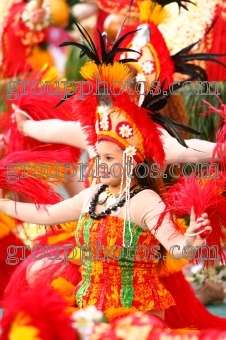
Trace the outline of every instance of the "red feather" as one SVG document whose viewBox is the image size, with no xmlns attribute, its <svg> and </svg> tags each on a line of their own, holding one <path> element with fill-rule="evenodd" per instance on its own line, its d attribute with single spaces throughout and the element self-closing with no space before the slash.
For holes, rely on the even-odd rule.
<svg viewBox="0 0 226 340">
<path fill-rule="evenodd" d="M 214 162 L 215 158 L 218 152 L 219 158 L 219 160 L 223 163 L 225 163 L 226 161 L 225 155 L 225 151 L 223 147 L 225 142 L 226 136 L 226 105 L 225 103 L 224 105 L 219 96 L 216 95 L 216 98 L 219 100 L 220 106 L 219 110 L 210 103 L 203 99 L 202 100 L 208 107 L 210 109 L 200 114 L 201 116 L 208 115 L 213 113 L 217 113 L 219 114 L 221 118 L 219 122 L 220 127 L 216 133 L 216 145 L 213 151 L 211 162 Z"/>
<path fill-rule="evenodd" d="M 0 251 L 0 305 L 1 307 L 1 302 L 3 297 L 4 291 L 9 281 L 11 276 L 16 268 L 22 260 L 21 259 L 23 252 L 24 243 L 12 232 L 9 233 L 9 234 L 5 236 L 0 239 L 0 246 L 1 244 Z M 15 247 L 19 247 L 17 249 L 17 257 L 18 263 L 14 263 L 14 265 L 7 263 L 6 258 L 7 260 L 8 250 L 7 252 L 8 247 L 12 246 L 13 244 Z M 27 251 L 27 255 L 30 253 L 28 249 Z"/>
<path fill-rule="evenodd" d="M 48 70 L 38 73 L 36 72 L 32 73 L 29 77 L 24 76 L 22 81 L 27 81 L 30 83 L 26 86 L 19 85 L 14 94 L 14 100 L 10 100 L 10 104 L 14 104 L 30 115 L 33 120 L 38 121 L 49 119 L 59 119 L 65 121 L 69 121 L 73 120 L 73 116 L 71 112 L 71 107 L 69 101 L 65 100 L 63 104 L 54 109 L 54 108 L 65 95 L 65 90 L 61 89 L 54 89 L 52 82 L 46 87 L 44 92 L 41 96 L 36 94 L 41 92 L 38 87 L 37 80 L 39 81 Z M 7 104 L 9 112 L 0 119 L 0 126 L 4 131 L 5 136 L 10 136 L 8 146 L 7 144 L 6 153 L 8 154 L 15 151 L 25 150 L 37 146 L 44 144 L 32 138 L 24 136 L 19 132 L 12 116 L 13 112 L 12 108 L 9 105 L 9 98 Z M 73 160 L 77 162 L 81 154 L 79 149 L 74 147 L 70 147 L 73 153 Z M 56 150 L 66 146 L 61 144 L 48 144 L 48 150 Z M 25 90 L 26 94 L 21 95 Z M 55 92 L 59 93 L 54 94 Z"/>
<path fill-rule="evenodd" d="M 60 100 L 65 97 L 65 89 L 55 88 L 51 79 L 48 83 L 41 87 L 44 91 L 42 95 L 39 84 L 41 83 L 44 85 L 43 77 L 48 77 L 49 68 L 44 71 L 40 72 L 33 72 L 28 75 L 21 76 L 18 86 L 12 93 L 5 93 L 4 98 L 9 102 L 16 105 L 22 110 L 26 111 L 34 120 L 39 120 L 52 119 L 57 118 L 63 120 L 72 120 L 73 118 L 71 113 L 69 101 L 66 99 L 62 105 L 55 109 L 54 108 Z"/>
<path fill-rule="evenodd" d="M 160 71 L 159 80 L 161 85 L 165 80 L 164 89 L 168 89 L 171 84 L 172 84 L 173 80 L 173 76 L 175 67 L 173 62 L 172 62 L 169 50 L 167 46 L 164 38 L 162 34 L 158 28 L 155 24 L 149 21 L 145 24 L 149 26 L 150 34 L 150 40 L 148 43 L 152 45 L 156 54 L 155 56 L 160 67 Z M 119 38 L 125 34 L 134 31 L 138 30 L 140 23 L 133 25 L 125 25 L 122 29 Z M 134 35 L 129 35 L 123 42 L 120 46 L 120 48 L 131 48 L 131 42 L 134 37 L 135 33 Z M 116 60 L 120 58 L 120 54 L 116 55 Z"/>
<path fill-rule="evenodd" d="M 2 329 L 2 334 L 1 339 L 5 340 L 9 339 L 9 337 L 12 325 L 19 313 L 22 312 L 31 319 L 26 321 L 26 326 L 34 327 L 39 330 L 39 337 L 43 340 L 56 340 L 54 339 L 63 340 L 75 340 L 79 338 L 76 330 L 72 326 L 73 321 L 67 311 L 68 306 L 64 299 L 54 290 L 46 286 L 37 286 L 19 295 L 6 299 L 4 306 L 4 313 L 1 325 Z"/>
<path fill-rule="evenodd" d="M 53 151 L 43 151 L 39 148 L 35 149 L 37 150 L 29 151 L 15 152 L 7 156 L 0 161 L 0 188 L 8 189 L 12 191 L 16 192 L 30 199 L 33 203 L 40 204 L 54 204 L 62 200 L 62 198 L 59 194 L 55 192 L 53 187 L 51 187 L 49 183 L 34 177 L 36 176 L 29 171 L 25 171 L 25 178 L 21 177 L 23 175 L 22 168 L 17 171 L 11 172 L 10 165 L 21 164 L 42 163 L 61 164 L 63 163 L 70 164 L 71 160 L 71 154 L 69 148 L 64 148 L 63 150 Z M 50 183 L 65 181 L 59 178 L 55 180 L 52 178 Z"/>
<path fill-rule="evenodd" d="M 222 174 L 218 172 L 219 178 L 213 177 L 201 178 L 201 176 L 197 177 L 193 173 L 193 177 L 181 176 L 175 185 L 171 186 L 167 192 L 163 194 L 163 199 L 166 204 L 166 208 L 159 221 L 156 227 L 158 227 L 166 213 L 170 213 L 175 224 L 176 225 L 175 215 L 180 216 L 190 215 L 192 207 L 194 207 L 195 214 L 198 219 L 205 211 L 208 215 L 212 231 L 207 239 L 207 245 L 211 246 L 212 245 L 216 246 L 218 250 L 218 256 L 220 256 L 221 261 L 225 261 L 225 256 L 222 249 L 222 243 L 225 243 L 226 239 L 225 232 L 226 218 L 225 214 L 226 198 L 223 194 L 224 193 L 225 181 Z"/>
<path fill-rule="evenodd" d="M 222 318 L 217 316 L 210 313 L 206 308 L 198 299 L 195 295 L 194 291 L 190 283 L 186 279 L 181 271 L 176 273 L 164 278 L 161 278 L 161 281 L 164 286 L 172 295 L 175 300 L 176 305 L 172 306 L 165 311 L 165 317 L 164 319 L 167 325 L 170 329 L 185 328 L 192 328 L 202 330 L 204 333 L 207 328 L 215 329 L 216 326 L 218 330 L 226 330 L 226 318 Z M 213 337 L 205 339 L 218 339 Z"/>
<path fill-rule="evenodd" d="M 72 248 L 65 248 L 62 246 L 70 246 L 74 248 L 76 247 L 75 241 L 74 237 L 57 243 L 53 245 L 49 245 L 48 238 L 53 235 L 58 235 L 66 232 L 61 230 L 51 231 L 40 237 L 34 242 L 34 246 L 38 245 L 41 247 L 34 248 L 30 251 L 32 255 L 28 256 L 26 261 L 23 261 L 20 266 L 18 266 L 14 272 L 11 277 L 8 285 L 5 291 L 5 296 L 7 299 L 20 294 L 29 290 L 31 286 L 27 280 L 27 269 L 38 261 L 34 259 L 41 258 L 45 259 L 49 262 L 47 266 L 42 265 L 43 268 L 40 268 L 37 275 L 33 278 L 33 286 L 41 285 L 43 286 L 50 286 L 53 280 L 60 276 L 65 279 L 71 283 L 75 286 L 77 286 L 81 280 L 80 266 L 66 259 L 70 252 Z M 50 247 L 51 251 L 50 253 L 48 250 L 48 254 L 44 255 L 43 250 L 46 246 Z M 58 251 L 60 256 L 62 259 L 62 261 L 58 261 L 50 260 L 50 258 L 58 257 Z M 15 256 L 17 257 L 17 253 Z"/>
</svg>

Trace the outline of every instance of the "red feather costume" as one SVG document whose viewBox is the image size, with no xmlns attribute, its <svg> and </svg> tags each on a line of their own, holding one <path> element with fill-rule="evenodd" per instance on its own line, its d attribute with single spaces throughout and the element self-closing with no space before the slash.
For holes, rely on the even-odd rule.
<svg viewBox="0 0 226 340">
<path fill-rule="evenodd" d="M 46 30 L 47 28 L 40 30 L 33 31 L 26 26 L 22 21 L 21 16 L 27 4 L 26 1 L 12 1 L 3 1 L 8 8 L 8 11 L 5 11 L 3 18 L 4 20 L 2 28 L 3 30 L 2 36 L 0 36 L 1 42 L 1 47 L 2 59 L 0 65 L 0 79 L 9 78 L 22 73 L 26 70 L 33 69 L 32 65 L 29 59 L 33 54 L 33 50 L 34 46 L 44 41 L 46 37 Z M 38 69 L 40 69 L 44 65 L 39 65 Z M 14 55 L 16 50 L 16 56 Z"/>
</svg>

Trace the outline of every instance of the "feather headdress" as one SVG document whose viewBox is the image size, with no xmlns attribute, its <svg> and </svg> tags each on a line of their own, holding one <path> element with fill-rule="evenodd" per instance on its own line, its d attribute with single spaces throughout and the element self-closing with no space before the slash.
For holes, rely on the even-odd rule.
<svg viewBox="0 0 226 340">
<path fill-rule="evenodd" d="M 113 2 L 105 0 L 97 0 L 98 6 L 103 10 L 108 13 L 113 13 L 118 14 L 127 15 L 129 10 L 131 17 L 135 17 L 139 16 L 140 10 L 139 11 L 139 6 L 140 0 L 129 1 L 127 0 L 117 0 Z M 177 3 L 180 10 L 181 7 L 187 10 L 186 5 L 185 7 L 184 3 L 193 3 L 192 1 L 188 0 L 183 1 L 179 0 L 156 0 L 152 1 L 152 2 L 162 7 L 163 7 L 173 2 Z M 146 8 L 147 8 L 145 4 L 144 6 Z"/>
<path fill-rule="evenodd" d="M 138 163 L 143 161 L 146 157 L 152 157 L 157 162 L 162 165 L 164 161 L 164 153 L 159 131 L 155 122 L 165 127 L 175 125 L 171 120 L 167 122 L 163 119 L 158 118 L 160 115 L 149 114 L 152 108 L 163 106 L 166 102 L 170 92 L 164 92 L 151 98 L 147 96 L 144 104 L 140 108 L 134 101 L 139 98 L 135 90 L 128 89 L 127 85 L 131 78 L 131 72 L 125 63 L 137 61 L 131 58 L 113 61 L 117 53 L 125 52 L 140 53 L 127 48 L 120 48 L 123 43 L 134 31 L 128 32 L 117 40 L 111 49 L 108 48 L 108 40 L 106 35 L 99 32 L 101 50 L 99 54 L 90 36 L 81 25 L 76 24 L 82 36 L 83 44 L 66 42 L 60 46 L 71 45 L 79 47 L 91 60 L 84 65 L 81 69 L 81 73 L 87 81 L 78 84 L 77 92 L 73 96 L 72 105 L 75 119 L 81 122 L 81 126 L 85 129 L 90 144 L 94 146 L 98 140 L 108 140 L 113 141 L 126 151 L 127 154 L 134 157 Z M 181 138 L 177 136 L 180 143 L 184 145 Z M 175 138 L 177 133 L 172 134 Z M 195 133 L 194 129 L 189 131 Z"/>
<path fill-rule="evenodd" d="M 214 62 L 226 67 L 226 65 L 218 59 L 226 54 L 191 53 L 192 50 L 201 40 L 196 41 L 175 54 L 176 55 L 171 55 L 170 51 L 167 46 L 164 38 L 158 27 L 158 26 L 168 15 L 164 6 L 174 1 L 155 1 L 145 0 L 136 2 L 139 9 L 139 15 L 137 18 L 137 23 L 133 24 L 124 25 L 120 34 L 124 34 L 130 31 L 138 30 L 133 36 L 127 36 L 123 43 L 123 47 L 134 49 L 140 54 L 124 53 L 119 56 L 120 59 L 127 58 L 131 55 L 137 60 L 137 63 L 130 63 L 136 74 L 136 82 L 146 82 L 146 88 L 152 88 L 151 83 L 159 78 L 161 85 L 166 78 L 165 88 L 168 88 L 172 84 L 174 73 L 179 73 L 188 76 L 190 81 L 198 80 L 199 81 L 208 81 L 206 71 L 201 67 L 190 62 L 201 60 Z M 186 6 L 182 5 L 180 1 L 176 1 L 179 7 L 183 6 L 186 10 Z M 210 31 L 215 23 L 207 30 L 206 35 Z"/>
<path fill-rule="evenodd" d="M 159 132 L 153 122 L 149 119 L 145 109 L 138 107 L 131 99 L 125 88 L 126 82 L 130 77 L 130 70 L 124 63 L 136 60 L 132 59 L 126 59 L 118 61 L 114 61 L 116 54 L 125 51 L 132 51 L 128 49 L 120 47 L 124 39 L 135 32 L 129 32 L 116 41 L 112 48 L 108 50 L 108 41 L 106 36 L 99 33 L 100 36 L 101 56 L 99 56 L 93 41 L 85 30 L 81 25 L 76 24 L 82 36 L 84 44 L 74 43 L 63 43 L 61 46 L 72 44 L 78 47 L 92 60 L 86 63 L 81 69 L 81 73 L 87 81 L 79 84 L 77 92 L 74 96 L 72 105 L 75 119 L 79 121 L 86 130 L 90 144 L 95 145 L 96 141 L 103 139 L 113 141 L 121 147 L 136 156 L 138 162 L 142 162 L 147 157 L 154 157 L 158 163 L 163 164 L 164 154 Z M 136 93 L 133 91 L 132 95 Z"/>
</svg>

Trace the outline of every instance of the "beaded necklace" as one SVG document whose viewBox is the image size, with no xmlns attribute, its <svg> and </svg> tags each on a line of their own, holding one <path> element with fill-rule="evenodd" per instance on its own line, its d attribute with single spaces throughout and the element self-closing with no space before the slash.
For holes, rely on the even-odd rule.
<svg viewBox="0 0 226 340">
<path fill-rule="evenodd" d="M 107 186 L 108 185 L 102 185 L 94 196 L 91 202 L 90 201 L 89 211 L 90 217 L 95 220 L 98 220 L 107 216 L 105 215 L 110 215 L 112 211 L 116 211 L 119 207 L 123 207 L 126 201 L 126 198 L 124 197 L 121 198 L 118 203 L 114 205 L 111 207 L 109 207 L 103 211 L 99 214 L 97 214 L 95 213 L 95 209 L 98 203 L 98 199 L 100 194 L 106 190 Z M 131 198 L 140 192 L 149 188 L 147 186 L 143 186 L 142 188 L 136 189 L 130 194 L 130 198 Z"/>
</svg>

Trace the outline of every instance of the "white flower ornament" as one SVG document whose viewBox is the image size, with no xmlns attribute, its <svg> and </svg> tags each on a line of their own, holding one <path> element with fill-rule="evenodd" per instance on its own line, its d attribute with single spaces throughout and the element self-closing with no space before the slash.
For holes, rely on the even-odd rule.
<svg viewBox="0 0 226 340">
<path fill-rule="evenodd" d="M 162 23 L 158 27 L 163 36 L 171 55 L 178 53 L 181 49 L 194 43 L 200 39 L 202 40 L 205 35 L 207 29 L 211 24 L 214 17 L 215 10 L 217 5 L 218 1 L 214 0 L 192 0 L 192 3 L 187 4 L 186 6 L 188 10 L 181 8 L 180 13 L 179 12 L 176 3 L 171 3 L 165 7 L 169 14 L 168 18 Z M 199 45 L 197 43 L 192 50 L 197 49 Z"/>
<path fill-rule="evenodd" d="M 97 110 L 100 117 L 103 118 L 104 116 L 108 116 L 109 112 L 109 108 L 106 106 L 98 106 Z"/>
<path fill-rule="evenodd" d="M 120 130 L 119 134 L 123 137 L 121 138 L 128 138 L 133 135 L 133 129 L 128 125 L 123 124 L 120 128 L 119 126 L 119 132 Z"/>
<path fill-rule="evenodd" d="M 149 60 L 150 61 L 145 61 L 142 65 L 142 69 L 144 73 L 145 74 L 149 74 L 153 73 L 154 69 L 154 64 L 153 62 Z"/>
<path fill-rule="evenodd" d="M 136 155 L 136 151 L 137 151 L 135 147 L 131 145 L 128 147 L 127 147 L 125 151 L 126 155 L 131 157 Z"/>
<path fill-rule="evenodd" d="M 108 120 L 104 119 L 102 119 L 102 122 L 101 120 L 100 125 L 101 129 L 107 131 L 109 128 L 109 124 Z"/>
<path fill-rule="evenodd" d="M 95 128 L 95 129 L 97 135 L 100 131 L 99 125 L 99 121 L 97 120 L 96 119 Z"/>
<path fill-rule="evenodd" d="M 141 38 L 143 37 L 135 37 L 132 41 L 131 47 L 130 48 L 139 52 L 140 52 L 142 48 L 146 45 L 146 39 L 145 37 Z"/>
<path fill-rule="evenodd" d="M 144 73 L 138 73 L 136 77 L 136 82 L 146 82 L 146 75 L 145 77 Z"/>
<path fill-rule="evenodd" d="M 90 306 L 88 307 L 80 310 L 72 314 L 73 323 L 72 326 L 76 329 L 78 330 L 80 337 L 81 340 L 86 340 L 90 339 L 90 335 L 92 334 L 95 323 L 101 321 L 103 318 L 103 313 L 97 310 L 95 306 Z"/>
</svg>

